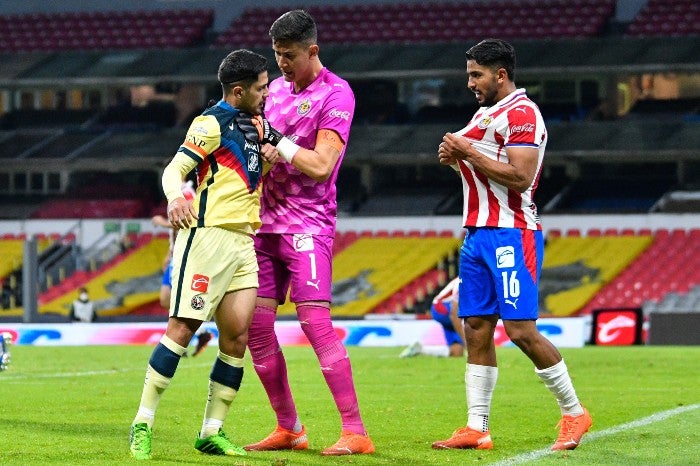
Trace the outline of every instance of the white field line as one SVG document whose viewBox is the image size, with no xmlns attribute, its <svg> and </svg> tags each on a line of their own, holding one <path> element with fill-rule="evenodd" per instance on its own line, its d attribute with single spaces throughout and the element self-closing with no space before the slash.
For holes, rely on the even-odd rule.
<svg viewBox="0 0 700 466">
<path fill-rule="evenodd" d="M 582 444 L 589 443 L 596 440 L 647 425 L 662 421 L 670 417 L 692 411 L 700 408 L 700 404 L 694 404 L 692 405 L 684 406 L 665 411 L 659 412 L 649 416 L 602 430 L 593 432 L 584 436 Z M 546 448 L 518 455 L 492 464 L 495 466 L 509 466 L 522 464 L 539 459 L 544 456 L 555 453 L 548 448 Z"/>
<path fill-rule="evenodd" d="M 92 371 L 70 372 L 66 372 L 46 374 L 14 374 L 6 372 L 0 373 L 0 384 L 4 381 L 8 383 L 17 380 L 40 379 L 63 378 L 84 377 L 115 374 L 133 372 L 145 372 L 146 366 L 139 368 L 132 368 L 116 369 Z M 212 362 L 183 366 L 182 369 L 189 368 L 204 367 L 211 366 Z M 11 371 L 11 365 L 9 371 Z"/>
</svg>

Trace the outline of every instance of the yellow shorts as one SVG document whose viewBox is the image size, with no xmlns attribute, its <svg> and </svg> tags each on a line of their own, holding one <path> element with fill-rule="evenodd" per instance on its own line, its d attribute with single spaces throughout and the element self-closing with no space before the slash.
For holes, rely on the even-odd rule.
<svg viewBox="0 0 700 466">
<path fill-rule="evenodd" d="M 184 229 L 177 235 L 172 255 L 172 288 L 170 306 L 170 316 L 194 319 L 204 321 L 210 320 L 226 292 L 258 287 L 258 267 L 252 237 L 247 234 L 214 227 Z"/>
</svg>

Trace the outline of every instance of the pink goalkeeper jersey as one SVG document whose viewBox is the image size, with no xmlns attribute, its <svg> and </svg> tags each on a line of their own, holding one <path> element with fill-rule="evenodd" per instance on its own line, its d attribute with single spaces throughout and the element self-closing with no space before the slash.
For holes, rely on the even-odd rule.
<svg viewBox="0 0 700 466">
<path fill-rule="evenodd" d="M 262 226 L 259 233 L 306 233 L 333 236 L 335 231 L 337 208 L 335 183 L 347 146 L 355 105 L 354 95 L 348 83 L 324 67 L 315 80 L 299 93 L 294 93 L 292 82 L 286 82 L 282 76 L 269 84 L 269 96 L 266 101 L 265 116 L 275 128 L 302 148 L 314 149 L 318 131 L 323 128 L 336 131 L 345 144 L 331 175 L 325 182 L 318 182 L 302 173 L 291 164 L 282 160 L 275 164 L 264 179 L 261 210 Z"/>
<path fill-rule="evenodd" d="M 458 165 L 462 180 L 464 197 L 463 226 L 500 227 L 541 230 L 540 220 L 533 197 L 540 176 L 547 137 L 543 119 L 537 105 L 528 98 L 524 89 L 518 89 L 491 107 L 481 107 L 466 127 L 456 133 L 469 139 L 475 149 L 493 160 L 508 163 L 506 147 L 525 146 L 537 148 L 539 154 L 536 174 L 531 186 L 523 193 L 510 189 L 490 179 L 474 169 L 470 163 L 460 160 Z"/>
</svg>

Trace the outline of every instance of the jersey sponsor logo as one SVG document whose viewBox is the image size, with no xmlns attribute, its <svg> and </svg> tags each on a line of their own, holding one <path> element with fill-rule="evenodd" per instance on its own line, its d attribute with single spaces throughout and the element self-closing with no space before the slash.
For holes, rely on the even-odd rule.
<svg viewBox="0 0 700 466">
<path fill-rule="evenodd" d="M 198 138 L 191 134 L 186 135 L 186 141 L 198 147 L 203 147 L 206 145 L 205 141 L 199 138 Z"/>
<path fill-rule="evenodd" d="M 522 133 L 530 133 L 534 132 L 536 126 L 532 123 L 524 123 L 526 124 L 518 125 L 514 125 L 509 128 L 511 134 Z"/>
<path fill-rule="evenodd" d="M 483 130 L 484 129 L 493 121 L 493 118 L 490 116 L 486 116 L 482 118 L 477 125 L 478 128 Z"/>
<path fill-rule="evenodd" d="M 201 310 L 204 308 L 205 302 L 204 298 L 200 295 L 195 295 L 191 300 L 191 305 L 192 309 L 197 310 Z"/>
<path fill-rule="evenodd" d="M 497 268 L 511 268 L 515 266 L 514 253 L 514 246 L 505 246 L 497 248 L 495 252 L 496 258 L 496 262 Z"/>
<path fill-rule="evenodd" d="M 251 142 L 247 140 L 246 139 L 244 146 L 244 150 L 249 151 L 251 151 L 257 154 L 259 151 L 259 147 L 257 143 Z"/>
<path fill-rule="evenodd" d="M 193 133 L 201 135 L 208 135 L 208 131 L 206 127 L 199 125 L 195 125 L 197 126 L 192 126 L 188 132 Z"/>
<path fill-rule="evenodd" d="M 209 278 L 210 277 L 198 274 L 194 274 L 192 280 L 191 289 L 198 292 L 203 293 L 207 292 L 209 282 Z"/>
<path fill-rule="evenodd" d="M 526 108 L 522 106 L 518 107 L 517 107 L 513 110 L 516 111 L 520 111 L 524 113 L 525 114 L 527 114 Z"/>
<path fill-rule="evenodd" d="M 308 99 L 304 99 L 297 107 L 297 114 L 301 116 L 306 115 L 311 109 L 311 101 Z"/>
<path fill-rule="evenodd" d="M 339 110 L 335 108 L 329 112 L 329 116 L 333 118 L 339 118 L 345 120 L 345 121 L 349 121 L 350 117 L 350 112 L 348 111 Z"/>
<path fill-rule="evenodd" d="M 314 251 L 314 247 L 313 236 L 310 234 L 293 234 L 293 246 L 296 252 Z"/>
</svg>

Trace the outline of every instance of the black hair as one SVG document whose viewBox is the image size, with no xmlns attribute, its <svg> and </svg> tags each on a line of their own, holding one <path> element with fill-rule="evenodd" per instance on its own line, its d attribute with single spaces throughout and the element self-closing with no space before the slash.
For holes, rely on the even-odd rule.
<svg viewBox="0 0 700 466">
<path fill-rule="evenodd" d="M 228 54 L 222 61 L 218 70 L 218 79 L 224 88 L 236 85 L 240 85 L 248 87 L 258 80 L 259 74 L 267 70 L 267 59 L 263 56 L 254 52 L 244 49 L 239 49 Z"/>
<path fill-rule="evenodd" d="M 473 60 L 480 65 L 490 67 L 495 69 L 504 68 L 510 81 L 514 81 L 516 60 L 515 51 L 514 47 L 509 43 L 500 39 L 485 39 L 470 48 L 466 53 L 467 60 Z"/>
<path fill-rule="evenodd" d="M 317 29 L 316 24 L 312 16 L 304 10 L 299 9 L 286 12 L 274 21 L 269 31 L 269 35 L 274 43 L 280 41 L 302 43 L 306 45 L 311 45 L 317 43 Z"/>
</svg>

